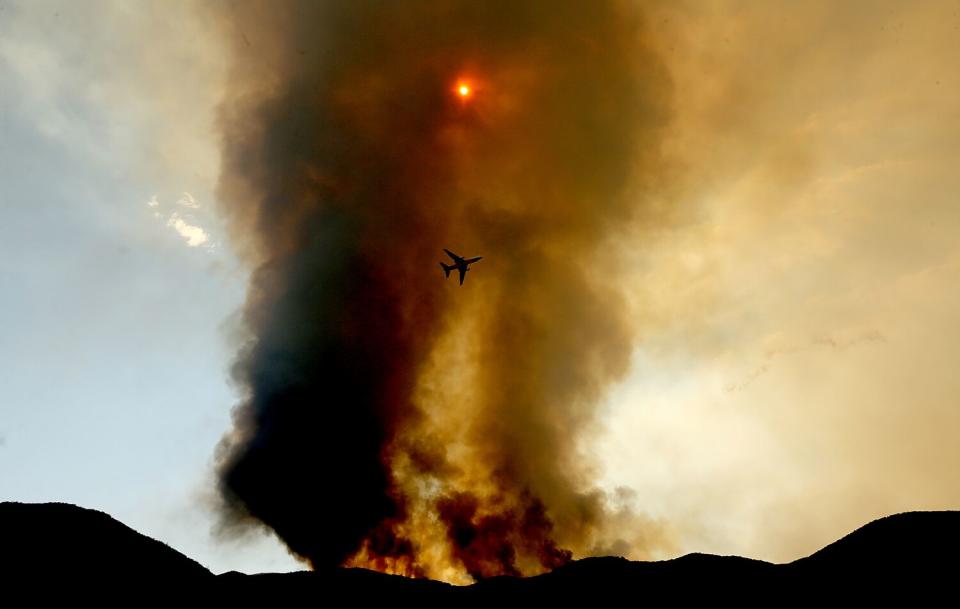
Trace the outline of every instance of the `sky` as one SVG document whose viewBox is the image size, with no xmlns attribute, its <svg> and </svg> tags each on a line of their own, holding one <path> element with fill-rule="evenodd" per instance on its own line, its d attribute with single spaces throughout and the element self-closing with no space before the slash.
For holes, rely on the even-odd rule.
<svg viewBox="0 0 960 609">
<path fill-rule="evenodd" d="M 654 202 L 664 210 L 630 226 L 604 252 L 629 307 L 633 348 L 629 371 L 602 396 L 600 425 L 585 448 L 600 464 L 597 483 L 616 490 L 642 515 L 651 541 L 637 558 L 664 558 L 698 550 L 785 562 L 807 554 L 871 519 L 904 510 L 960 508 L 960 404 L 956 369 L 960 303 L 960 81 L 952 59 L 960 55 L 960 2 L 779 3 L 723 2 L 651 3 L 645 7 L 652 47 L 670 78 L 672 107 L 659 150 L 667 161 Z M 302 569 L 271 534 L 256 528 L 240 541 L 215 534 L 213 450 L 227 429 L 241 391 L 228 380 L 250 269 L 234 250 L 216 200 L 221 144 L 216 119 L 228 80 L 229 56 L 211 13 L 190 2 L 0 2 L 0 391 L 0 500 L 66 501 L 105 511 L 141 532 L 165 541 L 216 572 Z"/>
<path fill-rule="evenodd" d="M 0 349 L 0 499 L 26 501 L 64 501 L 105 511 L 139 531 L 162 540 L 215 570 L 291 570 L 299 564 L 270 536 L 240 545 L 214 541 L 209 504 L 213 448 L 229 424 L 230 410 L 237 397 L 226 374 L 232 357 L 231 323 L 243 299 L 247 274 L 228 247 L 212 204 L 218 161 L 211 125 L 218 65 L 204 50 L 204 27 L 185 14 L 186 6 L 173 4 L 3 2 L 0 6 L 0 140 L 0 324 L 4 329 Z"/>
</svg>

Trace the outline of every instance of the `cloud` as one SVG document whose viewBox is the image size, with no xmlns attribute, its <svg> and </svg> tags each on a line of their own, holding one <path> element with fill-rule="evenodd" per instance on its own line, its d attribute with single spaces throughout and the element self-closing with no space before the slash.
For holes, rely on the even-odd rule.
<svg viewBox="0 0 960 609">
<path fill-rule="evenodd" d="M 172 228 L 182 237 L 186 240 L 188 246 L 193 247 L 203 246 L 209 243 L 209 235 L 200 226 L 188 223 L 178 212 L 173 212 L 170 216 L 167 222 L 167 226 Z"/>
<path fill-rule="evenodd" d="M 179 209 L 168 210 L 169 205 L 163 204 L 157 195 L 153 195 L 146 204 L 152 211 L 153 217 L 160 220 L 166 218 L 165 225 L 173 230 L 186 241 L 187 247 L 201 247 L 208 250 L 212 250 L 216 247 L 208 230 L 201 226 L 201 222 L 192 213 L 186 212 L 181 213 Z M 181 196 L 176 202 L 176 206 L 193 210 L 199 210 L 200 205 L 194 196 L 187 192 L 183 192 Z"/>
<path fill-rule="evenodd" d="M 686 170 L 672 178 L 672 206 L 697 210 L 685 225 L 657 227 L 621 253 L 643 339 L 635 355 L 633 372 L 611 404 L 608 435 L 594 446 L 603 453 L 611 483 L 634 487 L 649 513 L 664 517 L 680 531 L 680 550 L 742 554 L 781 562 L 802 556 L 871 519 L 903 510 L 958 508 L 960 488 L 955 482 L 960 460 L 957 360 L 960 356 L 960 251 L 959 174 L 960 82 L 949 62 L 960 53 L 960 16 L 954 2 L 872 3 L 869 12 L 859 3 L 696 3 L 663 6 L 671 54 L 668 69 L 679 94 L 669 141 L 663 146 Z"/>
<path fill-rule="evenodd" d="M 92 0 L 82 5 L 68 2 L 16 2 L 0 16 L 0 74 L 4 83 L 3 108 L 67 151 L 101 166 L 112 166 L 121 158 L 128 173 L 160 182 L 186 184 L 193 193 L 206 191 L 219 173 L 216 140 L 211 136 L 211 123 L 225 74 L 220 43 L 209 35 L 208 11 L 192 0 L 173 3 L 142 3 L 134 9 L 108 0 Z"/>
<path fill-rule="evenodd" d="M 195 209 L 199 208 L 199 204 L 193 196 L 188 192 L 184 192 L 181 197 L 177 200 L 177 204 L 181 206 L 186 208 Z"/>
<path fill-rule="evenodd" d="M 253 251 L 258 267 L 250 284 L 244 318 L 255 339 L 242 349 L 234 370 L 249 392 L 219 452 L 227 518 L 253 515 L 273 527 L 291 548 L 319 566 L 351 564 L 450 579 L 543 571 L 597 548 L 626 548 L 645 554 L 665 544 L 661 528 L 593 487 L 591 457 L 579 449 L 592 433 L 605 386 L 628 370 L 632 330 L 615 273 L 596 273 L 596 253 L 634 217 L 653 224 L 660 211 L 637 202 L 665 171 L 659 151 L 673 93 L 658 56 L 649 50 L 645 7 L 609 2 L 460 3 L 299 3 L 230 5 L 221 17 L 236 54 L 230 92 L 221 107 L 223 152 L 220 199 L 237 247 Z M 434 276 L 442 246 L 484 257 L 485 267 L 460 290 Z M 452 87 L 462 79 L 475 84 L 472 97 L 454 96 Z"/>
</svg>

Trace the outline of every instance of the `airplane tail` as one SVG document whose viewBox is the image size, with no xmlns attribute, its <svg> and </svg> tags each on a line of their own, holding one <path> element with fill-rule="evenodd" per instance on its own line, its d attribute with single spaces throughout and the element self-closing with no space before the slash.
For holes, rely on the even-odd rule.
<svg viewBox="0 0 960 609">
<path fill-rule="evenodd" d="M 450 265 L 452 266 L 449 266 L 441 262 L 440 265 L 443 269 L 445 273 L 445 277 L 449 278 L 450 271 L 455 269 L 457 267 Z"/>
</svg>

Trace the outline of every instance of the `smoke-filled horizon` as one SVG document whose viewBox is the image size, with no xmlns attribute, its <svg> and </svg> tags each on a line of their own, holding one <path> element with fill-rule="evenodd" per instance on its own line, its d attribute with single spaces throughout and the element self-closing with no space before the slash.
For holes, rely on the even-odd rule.
<svg viewBox="0 0 960 609">
<path fill-rule="evenodd" d="M 414 575 L 457 579 L 538 573 L 588 553 L 626 551 L 640 532 L 610 530 L 630 517 L 622 496 L 608 496 L 594 486 L 594 462 L 581 448 L 581 440 L 595 429 L 596 410 L 607 386 L 627 372 L 632 345 L 631 326 L 615 274 L 597 272 L 602 246 L 644 212 L 644 194 L 664 167 L 658 141 L 668 118 L 670 85 L 660 60 L 645 44 L 645 19 L 638 8 L 617 2 L 301 2 L 230 5 L 222 11 L 235 56 L 220 121 L 224 140 L 220 194 L 236 240 L 256 265 L 245 308 L 245 324 L 252 336 L 235 366 L 235 377 L 250 391 L 219 451 L 227 519 L 258 518 L 316 567 L 355 564 Z M 444 280 L 436 265 L 443 248 L 484 257 L 462 288 Z"/>
</svg>

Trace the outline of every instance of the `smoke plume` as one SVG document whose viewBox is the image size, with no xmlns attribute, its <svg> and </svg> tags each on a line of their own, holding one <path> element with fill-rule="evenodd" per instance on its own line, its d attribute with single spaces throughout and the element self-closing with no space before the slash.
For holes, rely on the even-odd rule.
<svg viewBox="0 0 960 609">
<path fill-rule="evenodd" d="M 221 107 L 222 167 L 220 198 L 238 247 L 255 267 L 243 316 L 251 338 L 238 357 L 234 375 L 249 392 L 218 452 L 226 521 L 260 520 L 317 568 L 348 564 L 451 580 L 542 572 L 580 555 L 621 549 L 634 541 L 611 530 L 611 523 L 623 524 L 628 505 L 594 488 L 595 466 L 582 441 L 598 426 L 597 406 L 607 385 L 627 372 L 633 333 L 608 246 L 617 242 L 620 228 L 642 219 L 657 176 L 665 170 L 658 148 L 668 116 L 669 82 L 658 58 L 647 44 L 645 17 L 632 5 L 599 1 L 487 2 L 435 1 L 232 3 L 219 11 L 233 54 L 228 93 Z M 461 287 L 437 268 L 445 247 L 465 256 L 483 255 Z M 644 529 L 647 544 L 658 535 Z"/>
</svg>

